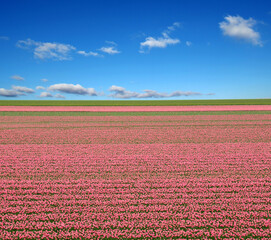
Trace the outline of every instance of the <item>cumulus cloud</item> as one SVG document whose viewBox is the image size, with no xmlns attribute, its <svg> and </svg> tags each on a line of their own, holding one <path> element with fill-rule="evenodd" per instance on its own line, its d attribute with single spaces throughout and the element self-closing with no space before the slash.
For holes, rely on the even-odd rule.
<svg viewBox="0 0 271 240">
<path fill-rule="evenodd" d="M 9 78 L 20 81 L 24 80 L 24 78 L 18 75 L 14 75 Z"/>
<path fill-rule="evenodd" d="M 180 43 L 180 40 L 176 38 L 175 39 L 170 37 L 170 35 L 174 30 L 175 32 L 176 28 L 180 27 L 180 23 L 176 22 L 171 26 L 167 27 L 167 29 L 162 32 L 162 37 L 155 38 L 150 36 L 144 39 L 146 40 L 140 43 L 140 53 L 144 53 L 145 52 L 144 49 L 146 48 L 150 50 L 150 49 L 155 48 L 165 48 L 169 45 L 174 45 Z"/>
<path fill-rule="evenodd" d="M 48 79 L 42 78 L 44 79 L 41 79 L 42 82 L 48 82 Z"/>
<path fill-rule="evenodd" d="M 56 98 L 60 98 L 65 99 L 65 96 L 64 96 L 60 94 L 57 94 L 53 96 Z"/>
<path fill-rule="evenodd" d="M 189 96 L 202 95 L 202 93 L 196 92 L 187 91 L 189 92 L 180 91 L 176 91 L 171 93 L 160 93 L 154 90 L 144 90 L 143 93 L 129 91 L 122 87 L 113 85 L 109 89 L 110 93 L 111 92 L 113 93 L 109 95 L 109 97 L 126 99 L 133 98 L 166 98 L 182 96 Z"/>
<path fill-rule="evenodd" d="M 99 54 L 100 53 L 89 51 L 90 52 L 81 51 L 77 51 L 78 54 L 85 56 L 96 56 L 94 57 L 103 56 Z"/>
<path fill-rule="evenodd" d="M 254 45 L 261 46 L 263 46 L 261 39 L 260 33 L 256 31 L 255 30 L 254 28 L 257 23 L 257 21 L 252 18 L 246 19 L 243 18 L 239 16 L 231 16 L 229 15 L 224 18 L 226 20 L 219 23 L 220 28 L 225 36 L 233 37 L 233 38 L 246 40 Z"/>
<path fill-rule="evenodd" d="M 192 44 L 192 42 L 188 41 L 186 41 L 186 45 L 189 46 L 193 45 Z"/>
<path fill-rule="evenodd" d="M 41 42 L 35 41 L 29 38 L 30 39 L 24 40 L 19 40 L 16 45 L 17 47 L 25 49 L 30 49 L 33 51 L 34 55 L 35 58 L 43 60 L 46 59 L 51 59 L 60 61 L 64 60 L 68 60 L 72 59 L 71 55 L 69 54 L 76 49 L 75 47 L 69 44 L 65 44 L 53 42 Z"/>
<path fill-rule="evenodd" d="M 39 90 L 45 90 L 45 87 L 41 86 L 36 86 L 36 89 Z"/>
<path fill-rule="evenodd" d="M 95 90 L 94 88 L 85 88 L 79 84 L 72 84 L 60 83 L 62 84 L 57 84 L 51 85 L 48 89 L 48 91 L 57 91 L 65 93 L 81 95 L 97 96 L 98 94 Z"/>
<path fill-rule="evenodd" d="M 23 93 L 34 93 L 35 91 L 33 89 L 21 86 L 14 86 L 13 84 L 12 88 L 13 90 Z"/>
<path fill-rule="evenodd" d="M 37 97 L 44 98 L 48 97 L 52 98 L 52 97 L 56 98 L 60 98 L 65 99 L 65 96 L 61 95 L 62 94 L 58 94 L 52 95 L 51 93 L 47 92 L 43 92 Z"/>
<path fill-rule="evenodd" d="M 0 88 L 0 96 L 9 97 L 17 97 L 21 95 L 25 95 L 25 93 L 17 91 L 13 89 L 9 90 L 10 89 Z"/>
<path fill-rule="evenodd" d="M 53 97 L 53 95 L 51 93 L 47 92 L 43 92 L 38 96 L 42 98 L 45 97 Z"/>
<path fill-rule="evenodd" d="M 179 39 L 175 39 L 169 38 L 160 37 L 156 39 L 152 37 L 147 37 L 144 42 L 140 43 L 141 47 L 148 47 L 150 49 L 155 47 L 160 48 L 164 48 L 168 46 L 168 45 L 175 44 L 179 43 L 180 41 Z"/>
<path fill-rule="evenodd" d="M 35 91 L 33 89 L 21 86 L 17 86 L 13 85 L 11 89 L 0 88 L 0 96 L 9 97 L 16 97 L 28 94 L 34 93 Z"/>
<path fill-rule="evenodd" d="M 114 46 L 110 46 L 112 47 L 103 47 L 99 49 L 99 50 L 103 52 L 111 55 L 116 54 L 122 53 L 121 52 L 117 50 Z"/>
<path fill-rule="evenodd" d="M 0 40 L 9 40 L 9 37 L 5 36 L 0 36 Z"/>
</svg>

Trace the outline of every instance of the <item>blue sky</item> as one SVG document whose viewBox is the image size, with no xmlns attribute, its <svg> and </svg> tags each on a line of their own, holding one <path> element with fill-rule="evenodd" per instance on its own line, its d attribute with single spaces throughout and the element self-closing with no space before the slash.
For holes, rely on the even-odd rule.
<svg viewBox="0 0 271 240">
<path fill-rule="evenodd" d="M 119 0 L 110 1 L 100 0 L 85 1 L 81 0 L 66 1 L 38 0 L 0 1 L 0 99 L 91 99 L 95 100 L 104 99 L 214 99 L 271 98 L 271 1 L 263 0 L 232 1 L 202 0 L 139 0 L 135 1 Z"/>
</svg>

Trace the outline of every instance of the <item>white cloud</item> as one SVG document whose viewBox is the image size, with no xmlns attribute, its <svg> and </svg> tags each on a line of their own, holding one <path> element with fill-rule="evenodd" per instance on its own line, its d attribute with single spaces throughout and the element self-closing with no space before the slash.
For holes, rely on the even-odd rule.
<svg viewBox="0 0 271 240">
<path fill-rule="evenodd" d="M 58 43 L 54 42 L 41 42 L 35 41 L 29 38 L 25 40 L 19 40 L 16 44 L 17 47 L 24 49 L 29 49 L 34 52 L 33 53 L 35 58 L 43 60 L 48 59 L 56 60 L 60 61 L 65 60 L 70 60 L 72 59 L 71 54 L 75 51 L 76 51 L 76 47 L 73 46 L 69 44 Z M 105 46 L 98 49 L 100 51 L 111 55 L 120 53 L 120 51 L 116 49 L 117 44 L 115 42 L 111 41 L 106 41 L 107 45 L 108 44 L 112 46 Z M 96 52 L 91 51 L 87 52 L 83 50 L 80 50 L 75 53 L 85 56 L 88 56 L 103 57 L 103 55 Z"/>
<path fill-rule="evenodd" d="M 64 96 L 60 94 L 57 94 L 53 96 L 56 98 L 61 98 L 65 99 L 65 96 Z"/>
<path fill-rule="evenodd" d="M 171 93 L 166 96 L 171 97 L 186 96 L 190 96 L 203 95 L 202 93 L 189 91 L 175 91 Z"/>
<path fill-rule="evenodd" d="M 81 51 L 77 51 L 78 54 L 85 56 L 96 56 L 94 57 L 103 56 L 99 54 L 100 53 L 89 51 L 90 52 Z"/>
<path fill-rule="evenodd" d="M 129 91 L 122 87 L 113 85 L 109 89 L 110 93 L 111 92 L 113 93 L 109 95 L 109 97 L 126 99 L 133 98 L 166 98 L 182 96 L 189 96 L 202 95 L 202 93 L 194 92 L 189 92 L 191 91 L 185 92 L 181 91 L 177 91 L 170 93 L 160 93 L 154 90 L 144 90 L 143 93 Z"/>
<path fill-rule="evenodd" d="M 48 82 L 48 79 L 43 78 L 42 80 L 41 78 L 41 81 L 46 82 Z"/>
<path fill-rule="evenodd" d="M 179 43 L 181 41 L 178 39 L 165 38 L 161 37 L 156 39 L 152 37 L 147 37 L 144 42 L 140 43 L 141 47 L 148 47 L 150 49 L 155 47 L 160 48 L 164 48 L 168 46 L 168 45 L 175 44 Z"/>
<path fill-rule="evenodd" d="M 103 47 L 99 49 L 99 50 L 103 52 L 111 55 L 116 54 L 122 53 L 121 52 L 117 50 L 114 46 L 110 46 L 112 47 Z"/>
<path fill-rule="evenodd" d="M 192 45 L 192 42 L 188 41 L 186 41 L 186 44 L 188 47 Z"/>
<path fill-rule="evenodd" d="M 41 97 L 53 97 L 53 95 L 51 93 L 47 92 L 43 92 L 38 96 Z"/>
<path fill-rule="evenodd" d="M 28 40 L 21 40 L 17 42 L 16 46 L 20 48 L 33 50 L 34 56 L 36 58 L 44 60 L 45 59 L 50 59 L 62 61 L 63 60 L 68 60 L 72 59 L 70 55 L 72 51 L 76 49 L 75 47 L 69 44 L 65 44 L 53 42 L 38 42 L 31 39 L 26 39 Z"/>
<path fill-rule="evenodd" d="M 99 49 L 97 50 L 111 55 L 122 53 L 118 50 L 117 49 L 117 44 L 115 42 L 111 41 L 104 41 L 110 46 L 106 46 L 102 47 Z M 85 56 L 92 56 L 99 57 L 103 57 L 105 56 L 96 52 L 91 51 L 89 52 L 81 51 L 77 51 L 78 54 Z"/>
<path fill-rule="evenodd" d="M 24 78 L 18 75 L 14 75 L 9 78 L 20 81 L 24 80 Z"/>
<path fill-rule="evenodd" d="M 9 97 L 16 97 L 24 95 L 31 93 L 34 93 L 35 91 L 33 89 L 21 86 L 17 86 L 13 85 L 11 89 L 0 88 L 0 96 Z"/>
<path fill-rule="evenodd" d="M 72 84 L 60 83 L 62 84 L 57 84 L 51 85 L 48 89 L 48 91 L 57 91 L 65 93 L 81 95 L 84 95 L 97 96 L 98 94 L 95 90 L 94 88 L 85 88 L 83 87 L 79 84 Z"/>
<path fill-rule="evenodd" d="M 74 49 L 76 48 L 68 44 L 50 43 L 43 43 L 36 47 L 34 51 L 34 55 L 36 58 L 43 59 L 47 59 L 64 60 L 68 60 L 72 58 L 69 55 L 72 50 L 76 50 Z"/>
<path fill-rule="evenodd" d="M 105 41 L 107 44 L 117 46 L 117 45 L 118 44 L 113 41 Z"/>
<path fill-rule="evenodd" d="M 99 49 L 98 50 L 111 55 L 116 54 L 118 54 L 122 52 L 118 51 L 116 47 L 117 47 L 117 43 L 116 43 L 113 41 L 104 41 L 110 46 L 106 46 L 102 47 Z"/>
<path fill-rule="evenodd" d="M 109 88 L 109 91 L 123 92 L 126 91 L 125 88 L 119 86 L 113 85 Z"/>
<path fill-rule="evenodd" d="M 150 37 L 145 38 L 145 41 L 140 43 L 140 48 L 139 52 L 142 53 L 144 53 L 144 49 L 146 48 L 150 49 L 155 48 L 165 48 L 169 45 L 174 45 L 180 43 L 180 40 L 176 38 L 175 39 L 168 36 L 180 26 L 180 23 L 176 22 L 171 26 L 167 27 L 167 29 L 166 30 L 162 32 L 162 37 L 155 38 L 153 37 L 148 36 Z"/>
<path fill-rule="evenodd" d="M 21 86 L 17 86 L 13 85 L 12 88 L 12 89 L 22 93 L 34 93 L 35 91 L 33 89 Z"/>
<path fill-rule="evenodd" d="M 5 36 L 0 36 L 0 40 L 9 40 L 9 37 Z"/>
<path fill-rule="evenodd" d="M 255 31 L 256 30 L 252 28 L 257 24 L 257 21 L 252 18 L 246 19 L 243 18 L 239 16 L 231 16 L 229 15 L 223 19 L 225 19 L 225 21 L 219 23 L 220 28 L 222 31 L 224 35 L 239 39 L 243 39 L 247 41 L 252 43 L 254 45 L 263 46 L 261 39 L 260 33 Z"/>
<path fill-rule="evenodd" d="M 177 22 L 174 22 L 172 25 L 167 27 L 167 29 L 162 32 L 162 35 L 166 37 L 168 37 L 169 34 L 174 31 L 181 26 L 181 23 Z"/>
<path fill-rule="evenodd" d="M 39 90 L 45 90 L 45 87 L 41 86 L 36 86 L 36 89 Z"/>
<path fill-rule="evenodd" d="M 35 45 L 33 46 L 38 45 L 38 42 L 36 42 L 33 40 L 29 38 L 26 40 L 19 40 L 16 44 L 17 47 L 24 49 L 28 49 L 29 47 Z"/>
<path fill-rule="evenodd" d="M 65 99 L 65 96 L 61 95 L 62 94 L 58 94 L 52 95 L 51 93 L 47 92 L 43 92 L 37 97 L 41 97 L 41 98 L 45 97 L 49 97 L 60 98 Z"/>
<path fill-rule="evenodd" d="M 13 89 L 9 90 L 8 89 L 0 88 L 0 96 L 9 97 L 17 97 L 21 95 L 25 95 L 25 93 L 21 92 L 19 92 Z"/>
</svg>

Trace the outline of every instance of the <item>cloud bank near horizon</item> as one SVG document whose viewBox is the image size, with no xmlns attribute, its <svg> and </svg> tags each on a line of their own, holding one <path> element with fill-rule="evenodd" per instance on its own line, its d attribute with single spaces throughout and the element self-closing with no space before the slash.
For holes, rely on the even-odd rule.
<svg viewBox="0 0 271 240">
<path fill-rule="evenodd" d="M 186 97 L 190 96 L 194 96 L 205 95 L 205 94 L 199 92 L 185 91 L 181 91 L 177 90 L 170 93 L 158 92 L 154 90 L 151 90 L 147 89 L 142 91 L 144 92 L 136 92 L 127 90 L 123 87 L 112 85 L 109 89 L 110 92 L 112 93 L 107 96 L 114 98 L 125 99 L 129 99 L 133 98 L 137 99 L 152 98 L 166 98 L 179 97 L 186 96 Z M 211 93 L 207 94 L 210 95 L 214 95 Z"/>
<path fill-rule="evenodd" d="M 18 97 L 23 95 L 27 95 L 36 92 L 32 89 L 27 87 L 22 86 L 18 86 L 12 85 L 12 88 L 10 89 L 0 88 L 0 96 L 9 97 Z"/>
<path fill-rule="evenodd" d="M 214 93 L 202 94 L 204 93 L 189 91 L 181 91 L 177 90 L 170 93 L 163 92 L 159 92 L 155 90 L 146 89 L 141 92 L 126 90 L 124 87 L 113 85 L 108 89 L 108 95 L 102 92 L 98 92 L 93 88 L 86 88 L 79 84 L 74 84 L 60 83 L 51 85 L 47 88 L 43 86 L 35 86 L 36 90 L 43 91 L 36 97 L 43 98 L 60 98 L 65 99 L 66 97 L 64 94 L 83 96 L 89 96 L 93 97 L 104 96 L 109 98 L 126 99 L 145 99 L 154 98 L 152 99 L 164 98 L 183 97 L 207 95 L 214 95 Z M 34 89 L 22 86 L 18 86 L 12 85 L 11 89 L 0 88 L 0 96 L 7 97 L 14 97 L 25 96 L 36 92 Z M 58 92 L 55 94 L 51 93 Z"/>
</svg>

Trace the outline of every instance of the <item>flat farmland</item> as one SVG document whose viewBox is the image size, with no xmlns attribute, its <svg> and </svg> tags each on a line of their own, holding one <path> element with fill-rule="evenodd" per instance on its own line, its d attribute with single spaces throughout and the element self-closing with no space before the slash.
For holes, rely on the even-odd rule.
<svg viewBox="0 0 271 240">
<path fill-rule="evenodd" d="M 200 114 L 193 112 L 164 112 L 163 114 L 143 112 L 107 112 L 101 113 L 63 112 L 0 112 L 0 197 L 1 201 L 0 216 L 0 239 L 57 239 L 78 239 L 82 238 L 95 239 L 215 239 L 227 238 L 252 239 L 271 239 L 271 113 L 268 108 L 257 110 L 253 109 L 240 112 L 236 110 L 228 112 L 222 111 L 205 112 Z"/>
</svg>

